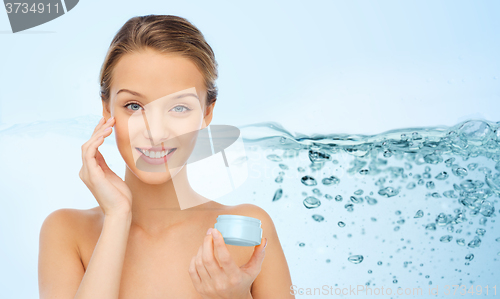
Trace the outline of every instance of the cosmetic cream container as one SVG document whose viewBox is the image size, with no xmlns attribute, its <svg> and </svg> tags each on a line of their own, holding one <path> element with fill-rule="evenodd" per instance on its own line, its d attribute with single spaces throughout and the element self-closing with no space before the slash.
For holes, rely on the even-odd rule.
<svg viewBox="0 0 500 299">
<path fill-rule="evenodd" d="M 214 227 L 219 230 L 223 237 L 226 244 L 240 246 L 255 246 L 261 243 L 262 234 L 261 221 L 258 219 L 250 217 L 237 215 L 219 215 Z"/>
</svg>

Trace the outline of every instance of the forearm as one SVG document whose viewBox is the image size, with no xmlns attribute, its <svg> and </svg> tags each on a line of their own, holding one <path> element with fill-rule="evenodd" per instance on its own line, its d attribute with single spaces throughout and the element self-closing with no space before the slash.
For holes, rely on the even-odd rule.
<svg viewBox="0 0 500 299">
<path fill-rule="evenodd" d="M 89 263 L 74 299 L 86 299 L 88 298 L 97 299 L 101 298 L 106 299 L 114 299 L 118 298 L 122 270 L 131 222 L 131 214 L 125 215 L 108 215 L 104 217 L 104 222 L 99 240 L 96 245 Z"/>
</svg>

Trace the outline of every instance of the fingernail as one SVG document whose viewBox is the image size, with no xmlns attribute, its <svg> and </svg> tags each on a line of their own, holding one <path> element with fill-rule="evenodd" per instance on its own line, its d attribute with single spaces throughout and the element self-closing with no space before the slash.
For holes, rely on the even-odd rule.
<svg viewBox="0 0 500 299">
<path fill-rule="evenodd" d="M 107 123 L 110 123 L 113 119 L 115 117 L 110 117 L 107 121 Z"/>
<path fill-rule="evenodd" d="M 105 119 L 105 117 L 102 117 L 99 122 L 100 123 L 102 123 Z"/>
<path fill-rule="evenodd" d="M 218 239 L 220 237 L 218 233 L 217 234 L 217 229 L 214 228 L 212 231 L 212 234 L 215 239 Z"/>
<path fill-rule="evenodd" d="M 112 128 L 113 127 L 109 127 L 105 129 L 104 132 L 110 131 Z"/>
<path fill-rule="evenodd" d="M 266 242 L 264 248 L 266 248 L 267 244 L 267 239 L 266 237 Z"/>
<path fill-rule="evenodd" d="M 212 228 L 209 228 L 207 231 L 206 235 L 207 233 L 207 235 L 211 234 Z"/>
</svg>

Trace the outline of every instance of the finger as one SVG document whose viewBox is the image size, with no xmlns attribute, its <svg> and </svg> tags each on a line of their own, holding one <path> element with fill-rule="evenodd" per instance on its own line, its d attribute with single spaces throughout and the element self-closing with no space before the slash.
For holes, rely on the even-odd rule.
<svg viewBox="0 0 500 299">
<path fill-rule="evenodd" d="M 110 131 L 104 131 L 104 130 L 112 125 L 114 121 L 114 117 L 109 119 L 111 120 L 101 126 L 96 132 L 95 130 L 92 136 L 91 136 L 87 142 L 82 145 L 82 160 L 84 160 L 84 158 L 85 154 L 95 141 L 100 138 L 103 134 L 100 133 L 104 133 L 105 137 L 110 136 L 108 135 L 112 132 Z"/>
<path fill-rule="evenodd" d="M 105 123 L 105 117 L 102 117 L 99 122 L 96 126 L 94 130 L 92 135 L 97 131 L 98 131 L 101 126 Z"/>
<path fill-rule="evenodd" d="M 210 280 L 211 279 L 210 276 L 203 263 L 202 256 L 202 246 L 200 246 L 197 254 L 195 259 L 195 263 L 196 269 L 200 277 L 202 282 L 206 281 L 205 282 Z"/>
<path fill-rule="evenodd" d="M 218 261 L 215 259 L 212 238 L 212 234 L 209 233 L 209 234 L 205 236 L 203 244 L 202 257 L 203 262 L 211 278 L 214 278 L 223 274 L 223 270 L 219 265 Z"/>
<path fill-rule="evenodd" d="M 257 276 L 261 269 L 261 266 L 265 256 L 265 249 L 267 241 L 267 238 L 262 238 L 261 243 L 259 246 L 254 246 L 254 251 L 249 261 L 241 267 L 241 269 L 245 269 L 247 273 L 248 272 L 253 276 Z"/>
<path fill-rule="evenodd" d="M 191 260 L 190 264 L 189 269 L 188 271 L 196 288 L 198 289 L 198 287 L 197 286 L 201 284 L 201 279 L 196 269 L 195 260 L 196 255 Z"/>
<path fill-rule="evenodd" d="M 97 163 L 102 168 L 104 172 L 111 171 L 111 170 L 107 164 L 104 158 L 98 149 L 96 151 L 96 155 L 95 155 Z"/>
<path fill-rule="evenodd" d="M 98 147 L 103 144 L 104 140 L 104 138 L 108 137 L 111 133 L 111 130 L 107 131 L 103 131 L 99 137 L 95 136 L 91 138 L 95 138 L 94 142 L 88 147 L 85 156 L 87 163 L 92 167 L 96 167 L 98 163 L 96 160 L 97 156 Z M 102 161 L 105 161 L 104 160 L 101 154 Z M 108 168 L 106 164 L 106 168 L 109 169 L 109 166 Z"/>
<path fill-rule="evenodd" d="M 239 268 L 234 261 L 231 256 L 227 248 L 222 235 L 218 230 L 214 228 L 212 232 L 214 243 L 215 253 L 220 263 L 220 265 L 223 269 L 228 275 L 232 274 L 236 274 L 239 270 Z"/>
<path fill-rule="evenodd" d="M 98 166 L 96 158 L 96 153 L 98 149 L 98 148 L 104 141 L 104 136 L 100 136 L 102 137 L 96 139 L 93 143 L 87 150 L 85 154 L 85 161 L 90 169 L 94 169 Z"/>
</svg>

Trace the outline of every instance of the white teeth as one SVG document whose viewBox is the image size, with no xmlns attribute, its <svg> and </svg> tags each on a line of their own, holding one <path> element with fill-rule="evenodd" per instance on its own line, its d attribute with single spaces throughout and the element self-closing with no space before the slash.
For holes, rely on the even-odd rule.
<svg viewBox="0 0 500 299">
<path fill-rule="evenodd" d="M 170 152 L 168 151 L 153 151 L 143 150 L 139 149 L 143 154 L 151 158 L 162 158 L 168 154 Z"/>
</svg>

